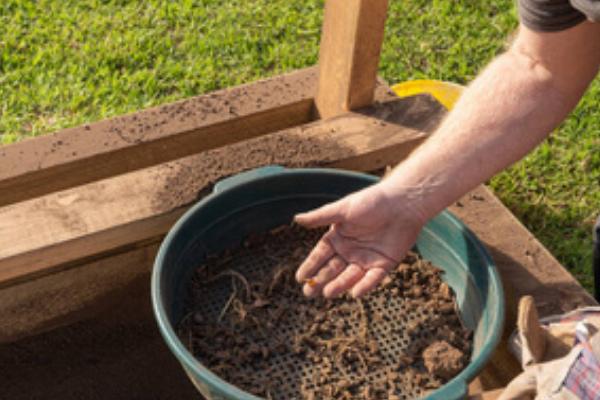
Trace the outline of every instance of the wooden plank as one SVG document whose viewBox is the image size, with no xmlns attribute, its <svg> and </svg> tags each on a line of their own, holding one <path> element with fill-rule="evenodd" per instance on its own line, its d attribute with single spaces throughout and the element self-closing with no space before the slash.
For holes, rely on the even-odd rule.
<svg viewBox="0 0 600 400">
<path fill-rule="evenodd" d="M 596 304 L 595 300 L 579 283 L 494 195 L 486 186 L 480 186 L 460 200 L 449 209 L 469 226 L 482 241 L 490 252 L 500 272 L 505 293 L 506 313 L 503 338 L 492 358 L 479 377 L 479 381 L 484 391 L 503 387 L 521 371 L 521 366 L 507 349 L 507 339 L 516 326 L 516 320 L 518 300 L 525 295 L 533 295 L 541 316 L 564 313 L 583 306 Z"/>
<path fill-rule="evenodd" d="M 140 298 L 144 303 L 148 298 L 149 274 L 158 246 L 154 244 L 88 262 L 85 268 L 70 269 L 35 280 L 31 280 L 0 290 L 0 343 L 11 342 L 23 337 L 30 336 L 94 316 L 98 312 L 116 307 L 120 310 L 126 305 L 140 303 Z M 132 286 L 137 288 L 134 292 Z"/>
<path fill-rule="evenodd" d="M 316 92 L 317 71 L 314 67 L 250 84 L 232 88 L 123 116 L 61 131 L 0 148 L 0 206 L 9 204 L 105 178 L 169 161 L 227 144 L 305 123 L 313 119 L 313 99 Z"/>
<path fill-rule="evenodd" d="M 367 171 L 377 169 L 396 162 L 406 155 L 426 137 L 424 130 L 431 131 L 445 113 L 428 95 L 404 100 L 397 99 L 380 104 L 375 108 L 301 126 L 206 152 L 195 156 L 9 206 L 0 209 L 0 288 L 40 276 L 85 264 L 100 257 L 157 242 L 191 203 L 210 190 L 211 184 L 223 177 L 254 167 L 270 164 L 278 164 L 293 167 L 323 165 Z"/>
<path fill-rule="evenodd" d="M 317 108 L 322 118 L 328 118 L 352 110 L 369 105 L 372 101 L 384 32 L 384 28 L 388 4 L 388 0 L 327 0 L 325 10 L 319 57 L 319 81 L 316 102 Z"/>
<path fill-rule="evenodd" d="M 502 275 L 505 290 L 509 296 L 507 300 L 507 328 L 512 329 L 515 325 L 518 300 L 521 296 L 532 294 L 541 317 L 568 312 L 578 307 L 596 304 L 595 300 L 579 283 L 534 236 L 486 186 L 480 186 L 449 209 L 471 227 L 490 251 Z"/>
</svg>

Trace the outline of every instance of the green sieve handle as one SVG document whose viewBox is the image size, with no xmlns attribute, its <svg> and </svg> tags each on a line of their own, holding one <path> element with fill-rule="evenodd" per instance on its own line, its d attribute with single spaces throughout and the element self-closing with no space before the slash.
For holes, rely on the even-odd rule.
<svg viewBox="0 0 600 400">
<path fill-rule="evenodd" d="M 272 175 L 279 174 L 287 170 L 286 168 L 276 165 L 271 165 L 257 168 L 240 173 L 226 178 L 216 183 L 213 190 L 214 193 L 219 193 L 239 185 L 253 180 L 259 178 Z"/>
</svg>

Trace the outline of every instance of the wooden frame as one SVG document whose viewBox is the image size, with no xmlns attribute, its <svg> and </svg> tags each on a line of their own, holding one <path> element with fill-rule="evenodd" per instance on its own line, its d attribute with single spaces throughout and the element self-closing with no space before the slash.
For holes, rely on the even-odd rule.
<svg viewBox="0 0 600 400">
<path fill-rule="evenodd" d="M 154 248 L 179 216 L 220 178 L 261 165 L 278 164 L 292 167 L 305 166 L 323 166 L 369 171 L 384 168 L 409 154 L 434 128 L 445 113 L 441 106 L 427 96 L 403 100 L 394 97 L 382 82 L 375 94 L 379 106 L 281 130 L 180 159 L 42 196 L 0 208 L 0 288 L 9 293 L 20 287 L 40 293 L 44 292 L 53 275 L 70 276 L 69 281 L 81 280 L 81 295 L 88 299 L 85 276 L 105 260 L 131 253 L 127 260 L 141 260 L 136 254 L 139 249 Z M 44 329 L 44 325 L 55 326 L 51 321 L 64 319 L 72 310 L 73 296 L 64 296 L 55 303 L 51 311 L 46 305 L 43 313 L 27 316 L 23 325 L 14 323 L 14 319 L 4 319 L 6 325 L 0 322 L 0 340 L 9 340 L 19 335 Z M 108 292 L 120 279 L 123 285 L 127 279 L 149 271 L 150 261 L 144 258 L 139 265 L 129 265 L 120 278 L 115 271 L 104 270 L 110 277 L 104 290 Z M 274 78 L 270 82 L 294 82 L 295 77 L 316 86 L 316 74 L 307 69 L 291 75 Z M 39 141 L 52 146 L 53 141 L 40 137 L 5 150 L 24 153 L 40 148 Z M 0 303 L 0 314 L 15 314 L 19 305 L 7 300 Z M 78 129 L 60 132 L 64 147 L 69 147 L 68 135 L 79 135 Z M 76 289 L 70 284 L 57 291 L 55 297 L 60 299 L 58 292 Z M 198 102 L 215 95 L 210 94 L 194 100 Z M 254 85 L 245 86 L 249 93 L 254 92 Z M 103 157 L 110 157 L 113 153 L 109 150 Z M 265 86 L 263 82 L 255 84 L 259 88 Z M 127 117 L 132 121 L 136 114 Z M 161 107 L 152 111 L 160 113 Z"/>
<path fill-rule="evenodd" d="M 308 69 L 247 85 L 223 90 L 206 95 L 79 127 L 68 129 L 52 134 L 0 148 L 0 206 L 21 201 L 109 177 L 155 165 L 235 142 L 311 121 L 313 113 L 313 99 L 316 88 L 316 69 Z"/>
<path fill-rule="evenodd" d="M 421 142 L 443 116 L 443 108 L 427 97 L 398 101 L 384 82 L 377 83 L 376 74 L 387 6 L 387 0 L 329 0 L 327 4 L 319 68 L 310 68 L 119 117 L 70 129 L 0 148 L 0 300 L 0 317 L 0 341 L 6 341 L 64 323 L 112 290 L 149 271 L 152 252 L 175 220 L 218 179 L 254 167 L 273 163 L 290 166 L 327 166 L 368 171 L 382 168 L 404 157 Z M 128 266 L 115 269 L 109 260 L 118 260 Z M 22 319 L 19 315 L 25 304 L 31 309 Z M 377 107 L 369 107 L 375 99 Z"/>
<path fill-rule="evenodd" d="M 4 222 L 0 230 L 0 288 L 22 281 L 73 267 L 90 258 L 108 254 L 122 248 L 130 248 L 157 242 L 189 204 L 197 199 L 197 192 L 208 187 L 221 177 L 266 164 L 278 164 L 290 166 L 314 166 L 319 165 L 367 171 L 385 167 L 408 153 L 426 136 L 422 130 L 387 122 L 381 115 L 402 110 L 424 126 L 436 118 L 430 112 L 418 114 L 415 101 L 390 100 L 369 114 L 349 113 L 343 116 L 283 130 L 271 134 L 193 156 L 177 162 L 161 165 L 27 201 L 0 211 L 0 217 Z M 286 143 L 274 155 L 264 151 L 274 140 Z M 244 161 L 233 159 L 231 154 L 242 156 L 249 154 L 254 156 Z M 443 111 L 438 105 L 439 119 Z"/>
<path fill-rule="evenodd" d="M 325 166 L 372 172 L 401 161 L 432 132 L 444 115 L 443 107 L 427 95 L 398 100 L 385 83 L 376 78 L 388 0 L 327 0 L 318 68 L 308 69 L 99 122 L 0 148 L 0 342 L 11 341 L 94 315 L 91 310 L 105 308 L 137 282 L 146 282 L 158 244 L 171 225 L 193 202 L 210 192 L 211 185 L 221 178 L 254 167 L 269 164 L 296 166 Z M 535 274 L 540 264 L 527 261 L 506 243 L 497 244 L 517 263 L 499 263 L 512 273 L 505 277 L 516 290 L 515 297 L 535 290 L 522 277 L 531 276 L 545 288 L 537 293 L 540 300 L 568 287 L 569 296 L 578 299 L 568 307 L 594 302 L 562 267 L 488 191 L 479 196 L 488 199 L 483 208 L 494 215 L 495 220 L 483 225 L 475 203 L 464 216 L 461 208 L 454 210 L 489 244 L 495 245 L 493 237 L 485 237 L 491 226 L 504 225 L 533 245 L 552 275 Z M 476 391 L 501 386 L 519 370 L 499 351 L 484 384 Z M 513 302 L 509 306 L 509 325 L 515 308 Z"/>
</svg>

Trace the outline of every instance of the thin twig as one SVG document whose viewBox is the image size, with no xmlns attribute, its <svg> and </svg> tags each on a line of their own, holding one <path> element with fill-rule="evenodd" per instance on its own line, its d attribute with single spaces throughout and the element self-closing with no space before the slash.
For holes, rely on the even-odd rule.
<svg viewBox="0 0 600 400">
<path fill-rule="evenodd" d="M 234 287 L 234 289 L 228 300 L 225 305 L 221 311 L 217 320 L 217 322 L 221 322 L 222 319 L 227 311 L 227 310 L 237 295 L 237 291 Z"/>
<path fill-rule="evenodd" d="M 252 295 L 252 290 L 246 278 L 241 274 L 235 270 L 229 269 L 218 274 L 214 277 L 204 282 L 205 283 L 211 283 L 223 277 L 227 276 L 231 276 L 236 278 L 241 281 L 244 285 L 246 291 L 246 295 L 247 299 L 251 299 Z"/>
<path fill-rule="evenodd" d="M 281 278 L 285 273 L 289 271 L 290 268 L 289 265 L 286 266 L 278 269 L 274 274 L 268 289 L 268 294 L 270 295 L 273 291 L 279 282 Z"/>
</svg>

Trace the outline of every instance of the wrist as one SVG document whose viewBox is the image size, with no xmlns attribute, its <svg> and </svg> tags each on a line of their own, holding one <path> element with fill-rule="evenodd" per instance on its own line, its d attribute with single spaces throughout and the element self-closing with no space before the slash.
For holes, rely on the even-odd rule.
<svg viewBox="0 0 600 400">
<path fill-rule="evenodd" d="M 396 218 L 403 220 L 410 219 L 416 224 L 422 226 L 437 213 L 428 208 L 425 199 L 427 189 L 419 185 L 409 185 L 403 184 L 390 177 L 386 177 L 377 184 L 379 192 L 385 198 L 385 202 L 388 206 L 392 215 Z"/>
</svg>

